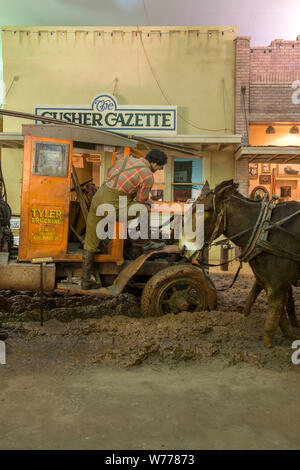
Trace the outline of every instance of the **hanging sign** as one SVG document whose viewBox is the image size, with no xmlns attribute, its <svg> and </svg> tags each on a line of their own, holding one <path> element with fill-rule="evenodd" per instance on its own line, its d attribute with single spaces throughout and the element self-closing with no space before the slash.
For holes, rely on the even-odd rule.
<svg viewBox="0 0 300 470">
<path fill-rule="evenodd" d="M 115 130 L 119 132 L 138 134 L 145 134 L 146 132 L 150 134 L 177 134 L 177 106 L 118 105 L 115 96 L 108 94 L 102 94 L 95 97 L 90 105 L 36 105 L 35 110 L 35 114 L 47 117 L 64 120 L 71 123 L 77 123 L 87 125 L 105 130 Z"/>
</svg>

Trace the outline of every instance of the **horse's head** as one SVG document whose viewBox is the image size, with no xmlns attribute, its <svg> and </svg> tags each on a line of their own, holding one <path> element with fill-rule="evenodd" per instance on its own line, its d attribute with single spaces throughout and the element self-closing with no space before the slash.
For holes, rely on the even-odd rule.
<svg viewBox="0 0 300 470">
<path fill-rule="evenodd" d="M 226 203 L 236 190 L 239 185 L 232 180 L 227 180 L 217 185 L 214 190 L 210 189 L 208 181 L 205 183 L 199 196 L 193 205 L 200 204 L 204 206 L 204 245 L 208 245 L 223 233 L 225 225 L 225 211 Z M 179 248 L 184 256 L 189 259 L 194 259 L 198 256 L 199 248 L 194 246 L 192 241 L 189 240 L 183 235 L 179 243 Z M 193 212 L 193 218 L 197 217 L 195 209 Z M 193 227 L 195 224 L 193 220 Z"/>
</svg>

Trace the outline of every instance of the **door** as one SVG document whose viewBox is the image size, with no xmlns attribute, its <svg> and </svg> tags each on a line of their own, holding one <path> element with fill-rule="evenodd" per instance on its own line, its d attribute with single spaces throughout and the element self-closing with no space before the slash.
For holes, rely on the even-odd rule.
<svg viewBox="0 0 300 470">
<path fill-rule="evenodd" d="M 23 261 L 30 260 L 35 257 L 45 257 L 52 256 L 54 260 L 67 252 L 68 231 L 69 225 L 70 183 L 72 147 L 72 141 L 37 137 L 25 136 L 24 141 L 23 171 L 22 184 L 21 215 L 19 253 L 18 260 Z"/>
</svg>

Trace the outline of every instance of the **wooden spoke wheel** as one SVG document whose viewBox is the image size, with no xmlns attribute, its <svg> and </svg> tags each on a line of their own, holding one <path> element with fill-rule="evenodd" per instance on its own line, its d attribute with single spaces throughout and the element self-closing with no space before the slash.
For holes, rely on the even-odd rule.
<svg viewBox="0 0 300 470">
<path fill-rule="evenodd" d="M 214 310 L 217 305 L 217 300 L 216 291 L 205 277 L 201 269 L 191 264 L 179 264 L 164 269 L 155 274 L 146 284 L 143 290 L 141 301 L 141 312 L 143 317 L 152 316 L 162 316 L 166 314 L 172 313 L 176 314 L 182 311 L 188 311 L 193 312 L 207 310 Z"/>
</svg>

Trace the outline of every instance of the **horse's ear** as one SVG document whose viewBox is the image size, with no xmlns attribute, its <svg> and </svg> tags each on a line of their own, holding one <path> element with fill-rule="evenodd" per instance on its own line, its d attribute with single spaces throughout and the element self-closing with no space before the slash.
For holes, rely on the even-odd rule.
<svg viewBox="0 0 300 470">
<path fill-rule="evenodd" d="M 201 192 L 199 196 L 199 199 L 205 199 L 207 195 L 208 195 L 210 191 L 210 187 L 208 182 L 206 179 L 205 183 L 202 188 Z"/>
</svg>

